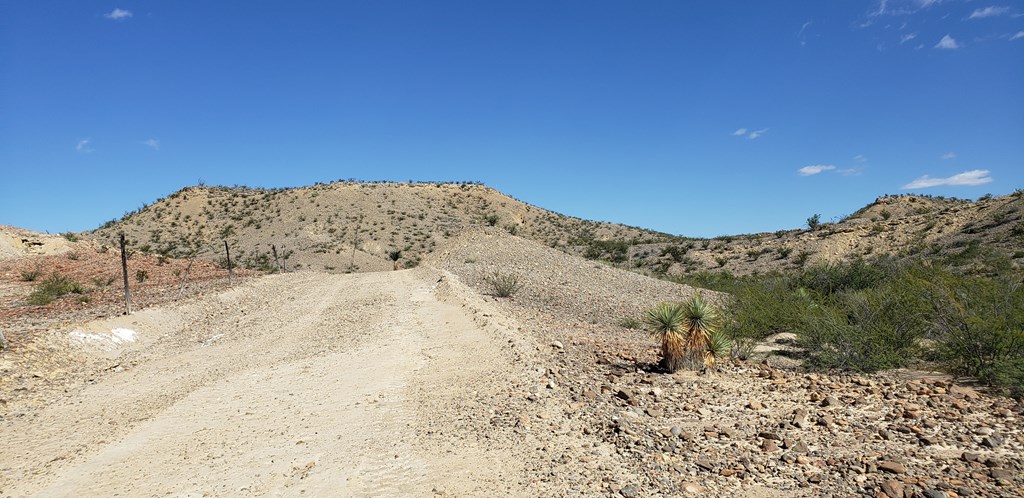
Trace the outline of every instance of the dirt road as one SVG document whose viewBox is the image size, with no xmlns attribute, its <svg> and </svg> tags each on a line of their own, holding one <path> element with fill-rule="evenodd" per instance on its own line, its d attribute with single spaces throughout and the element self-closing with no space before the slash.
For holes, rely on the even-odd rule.
<svg viewBox="0 0 1024 498">
<path fill-rule="evenodd" d="M 348 275 L 297 273 L 260 278 L 230 291 L 185 305 L 145 310 L 129 317 L 93 322 L 67 332 L 70 341 L 120 364 L 39 410 L 6 416 L 0 426 L 0 496 L 224 496 L 273 495 L 337 496 L 528 495 L 530 485 L 524 466 L 532 446 L 513 431 L 515 415 L 506 412 L 501 400 L 513 399 L 510 389 L 529 376 L 528 347 L 521 347 L 505 328 L 485 323 L 458 299 L 439 300 L 438 274 L 420 270 Z"/>
</svg>

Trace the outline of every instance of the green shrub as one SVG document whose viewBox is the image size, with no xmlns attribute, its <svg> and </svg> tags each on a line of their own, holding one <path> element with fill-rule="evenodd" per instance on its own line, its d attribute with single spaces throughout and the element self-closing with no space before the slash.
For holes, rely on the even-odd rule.
<svg viewBox="0 0 1024 498">
<path fill-rule="evenodd" d="M 807 227 L 811 230 L 816 230 L 820 225 L 820 214 L 814 214 L 806 220 Z"/>
<path fill-rule="evenodd" d="M 918 355 L 921 342 L 928 331 L 928 304 L 919 281 L 907 272 L 876 288 L 844 292 L 823 301 L 821 305 L 812 309 L 803 329 L 798 332 L 798 340 L 806 350 L 810 366 L 821 368 L 838 368 L 869 372 L 881 369 L 904 366 Z"/>
<path fill-rule="evenodd" d="M 1024 385 L 1021 366 L 1024 362 L 1024 290 L 1020 283 L 1002 279 L 990 279 L 974 276 L 959 276 L 947 271 L 937 274 L 931 295 L 934 313 L 934 331 L 940 346 L 940 357 L 952 373 L 976 377 L 984 383 L 1005 385 L 1019 391 Z"/>
<path fill-rule="evenodd" d="M 68 294 L 84 294 L 86 291 L 82 285 L 63 275 L 53 274 L 39 284 L 35 290 L 28 297 L 29 304 L 40 306 L 48 304 L 61 297 Z"/>
<path fill-rule="evenodd" d="M 799 286 L 813 290 L 822 295 L 831 295 L 845 291 L 867 289 L 875 286 L 891 274 L 893 262 L 869 264 L 863 260 L 858 259 L 851 262 L 821 263 L 806 269 L 799 275 L 798 280 Z"/>
<path fill-rule="evenodd" d="M 37 268 L 30 270 L 24 270 L 20 272 L 21 280 L 27 282 L 32 282 L 37 280 L 41 276 L 42 272 L 39 268 Z"/>
<path fill-rule="evenodd" d="M 490 286 L 492 294 L 497 297 L 511 297 L 518 292 L 523 287 L 519 276 L 513 273 L 503 273 L 495 270 L 494 272 L 484 277 L 484 282 Z"/>
</svg>

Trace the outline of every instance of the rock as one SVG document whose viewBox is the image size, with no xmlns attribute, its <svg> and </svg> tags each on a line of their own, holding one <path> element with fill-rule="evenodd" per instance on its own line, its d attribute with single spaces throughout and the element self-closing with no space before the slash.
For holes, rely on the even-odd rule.
<svg viewBox="0 0 1024 498">
<path fill-rule="evenodd" d="M 965 486 L 960 486 L 956 488 L 956 492 L 958 496 L 966 497 L 967 496 L 972 496 L 975 494 L 972 488 Z"/>
<path fill-rule="evenodd" d="M 702 407 L 701 407 L 697 409 L 698 414 L 702 416 L 708 416 L 712 414 L 712 410 Z"/>
<path fill-rule="evenodd" d="M 1004 441 L 1000 436 L 996 434 L 992 434 L 992 435 L 984 437 L 982 441 L 982 445 L 993 449 L 998 447 L 1002 445 Z"/>
<path fill-rule="evenodd" d="M 809 450 L 808 446 L 804 441 L 799 441 L 790 448 L 790 450 L 796 453 L 807 453 Z"/>
<path fill-rule="evenodd" d="M 806 410 L 802 409 L 798 409 L 794 411 L 793 417 L 791 422 L 795 427 L 800 428 L 806 428 L 810 425 L 807 418 L 808 414 Z"/>
<path fill-rule="evenodd" d="M 628 402 L 634 399 L 635 396 L 631 389 L 626 388 L 618 390 L 615 396 L 623 400 Z"/>
<path fill-rule="evenodd" d="M 960 458 L 966 462 L 973 462 L 981 460 L 981 455 L 979 453 L 969 452 L 963 452 Z"/>
<path fill-rule="evenodd" d="M 820 402 L 820 406 L 824 407 L 828 407 L 839 406 L 840 402 L 835 396 L 829 396 Z"/>
<path fill-rule="evenodd" d="M 775 451 L 779 449 L 778 444 L 773 440 L 769 439 L 765 439 L 762 443 L 761 447 L 763 451 L 767 452 L 771 452 Z"/>
<path fill-rule="evenodd" d="M 699 459 L 696 463 L 697 466 L 705 470 L 709 471 L 713 470 L 713 465 L 709 460 L 705 459 Z"/>
<path fill-rule="evenodd" d="M 555 340 L 551 344 L 552 347 L 556 349 L 560 350 L 564 349 L 564 345 L 559 341 Z"/>
<path fill-rule="evenodd" d="M 659 417 L 663 416 L 663 412 L 661 409 L 651 408 L 650 407 L 645 410 L 648 415 L 652 417 Z"/>
<path fill-rule="evenodd" d="M 1004 469 L 998 468 L 992 468 L 989 472 L 990 477 L 994 479 L 1001 480 L 1012 480 L 1014 476 L 1013 472 Z"/>
<path fill-rule="evenodd" d="M 904 465 L 900 463 L 891 461 L 880 461 L 877 465 L 878 469 L 885 472 L 892 473 L 901 474 L 906 472 L 906 469 Z"/>
<path fill-rule="evenodd" d="M 704 488 L 698 484 L 693 482 L 684 482 L 681 486 L 682 491 L 687 494 L 700 494 L 704 492 Z"/>
<path fill-rule="evenodd" d="M 902 482 L 893 480 L 883 481 L 880 487 L 883 492 L 890 498 L 903 498 L 905 485 Z"/>
<path fill-rule="evenodd" d="M 747 405 L 747 409 L 748 408 L 752 410 L 762 410 L 765 408 L 763 404 L 759 401 L 755 400 L 750 400 Z"/>
<path fill-rule="evenodd" d="M 637 486 L 631 484 L 623 487 L 620 491 L 621 495 L 626 498 L 635 498 L 639 495 L 639 490 Z"/>
<path fill-rule="evenodd" d="M 919 441 L 925 446 L 929 446 L 938 444 L 941 440 L 936 436 L 927 436 L 923 435 L 919 437 Z"/>
<path fill-rule="evenodd" d="M 948 493 L 938 490 L 932 489 L 928 489 L 922 492 L 925 498 L 949 498 Z"/>
<path fill-rule="evenodd" d="M 672 435 L 677 437 L 681 435 L 682 431 L 681 427 L 677 426 L 673 426 L 669 429 Z"/>
</svg>

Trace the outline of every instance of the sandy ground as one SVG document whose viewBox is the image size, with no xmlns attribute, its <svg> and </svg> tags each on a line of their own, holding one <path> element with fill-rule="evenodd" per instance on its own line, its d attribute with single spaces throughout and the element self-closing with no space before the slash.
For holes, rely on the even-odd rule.
<svg viewBox="0 0 1024 498">
<path fill-rule="evenodd" d="M 130 316 L 93 322 L 66 332 L 71 343 L 121 363 L 109 373 L 87 380 L 50 405 L 3 418 L 0 443 L 0 496 L 219 496 L 232 495 L 316 496 L 531 495 L 524 465 L 532 445 L 506 430 L 487 431 L 479 421 L 500 419 L 487 400 L 505 395 L 527 368 L 508 329 L 478 319 L 456 298 L 438 299 L 439 274 L 424 270 L 346 275 L 299 273 L 270 276 L 186 305 L 149 309 Z M 134 340 L 117 340 L 114 329 L 134 331 Z"/>
</svg>

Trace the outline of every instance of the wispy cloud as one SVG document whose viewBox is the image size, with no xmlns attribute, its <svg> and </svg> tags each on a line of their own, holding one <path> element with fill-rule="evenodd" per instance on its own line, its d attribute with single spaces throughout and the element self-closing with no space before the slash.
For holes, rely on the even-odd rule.
<svg viewBox="0 0 1024 498">
<path fill-rule="evenodd" d="M 735 136 L 741 136 L 746 134 L 748 130 L 745 128 L 740 128 L 733 132 L 734 137 Z"/>
<path fill-rule="evenodd" d="M 159 140 L 153 138 L 149 138 L 141 143 L 151 148 L 156 151 L 160 151 L 160 144 Z"/>
<path fill-rule="evenodd" d="M 802 167 L 798 171 L 799 176 L 809 176 L 816 175 L 825 171 L 834 170 L 837 168 L 833 165 L 810 165 Z"/>
<path fill-rule="evenodd" d="M 835 172 L 841 175 L 846 176 L 858 176 L 863 173 L 863 168 L 840 168 L 835 170 Z"/>
<path fill-rule="evenodd" d="M 875 17 L 887 15 L 895 16 L 898 15 L 907 15 L 915 13 L 928 8 L 935 4 L 941 3 L 941 0 L 879 0 L 877 8 L 868 14 L 871 17 Z"/>
<path fill-rule="evenodd" d="M 990 170 L 971 170 L 944 178 L 933 178 L 927 175 L 922 176 L 903 186 L 902 189 L 910 189 L 927 188 L 939 186 L 975 186 L 987 184 L 992 182 L 993 178 L 989 176 Z"/>
<path fill-rule="evenodd" d="M 113 20 L 124 20 L 132 17 L 133 16 L 132 12 L 124 9 L 116 8 L 103 16 Z"/>
<path fill-rule="evenodd" d="M 1020 31 L 1010 37 L 1011 42 L 1013 40 L 1024 38 L 1024 31 Z"/>
<path fill-rule="evenodd" d="M 747 135 L 747 138 L 752 140 L 760 137 L 764 135 L 768 130 L 768 128 L 752 131 Z"/>
<path fill-rule="evenodd" d="M 801 47 L 806 45 L 806 41 L 805 30 L 813 24 L 813 20 L 810 20 L 804 23 L 803 23 L 800 29 L 797 34 L 797 38 L 799 39 Z"/>
<path fill-rule="evenodd" d="M 95 150 L 91 146 L 91 139 L 80 139 L 75 146 L 75 150 L 80 153 L 87 154 L 92 152 Z"/>
<path fill-rule="evenodd" d="M 956 153 L 952 151 L 950 151 L 945 153 L 940 157 L 944 160 L 949 160 L 953 159 L 957 157 Z"/>
<path fill-rule="evenodd" d="M 866 156 L 859 154 L 855 156 L 854 155 L 853 160 L 859 163 L 865 163 L 869 160 Z"/>
<path fill-rule="evenodd" d="M 951 50 L 960 48 L 962 45 L 949 35 L 947 33 L 933 48 L 942 49 L 947 49 Z"/>
<path fill-rule="evenodd" d="M 914 39 L 917 37 L 917 33 L 910 33 L 908 34 L 902 35 L 900 39 L 900 43 L 901 45 Z"/>
<path fill-rule="evenodd" d="M 1011 11 L 1009 7 L 1001 6 L 991 6 L 974 10 L 967 19 L 974 19 L 998 16 L 1007 14 Z"/>
</svg>

